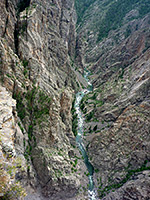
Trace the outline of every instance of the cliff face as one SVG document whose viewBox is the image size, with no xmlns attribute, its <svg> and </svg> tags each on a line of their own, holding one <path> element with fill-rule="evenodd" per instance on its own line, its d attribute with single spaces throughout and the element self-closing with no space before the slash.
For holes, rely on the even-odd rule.
<svg viewBox="0 0 150 200">
<path fill-rule="evenodd" d="M 0 162 L 1 167 L 0 172 L 0 190 L 1 196 L 7 193 L 6 198 L 10 198 L 11 199 L 13 197 L 17 199 L 20 196 L 24 196 L 26 195 L 25 191 L 21 185 L 21 184 L 16 182 L 15 179 L 15 175 L 20 176 L 21 173 L 24 177 L 24 181 L 26 180 L 27 176 L 27 170 L 26 161 L 23 154 L 24 150 L 23 143 L 24 136 L 19 127 L 17 123 L 16 102 L 16 101 L 12 99 L 11 95 L 7 92 L 5 88 L 0 85 L 0 139 L 0 158 L 1 164 Z M 15 135 L 17 136 L 16 147 L 15 149 L 14 145 Z M 18 190 L 14 189 L 18 187 Z"/>
<path fill-rule="evenodd" d="M 5 87 L 17 102 L 14 128 L 12 132 L 7 131 L 12 140 L 13 151 L 17 151 L 18 155 L 12 155 L 13 160 L 20 155 L 25 163 L 25 171 L 18 175 L 16 171 L 16 181 L 20 180 L 23 186 L 27 191 L 27 195 L 26 199 L 68 199 L 76 196 L 81 181 L 81 177 L 78 173 L 74 173 L 74 170 L 81 170 L 77 163 L 73 166 L 76 159 L 75 140 L 72 130 L 72 122 L 71 109 L 75 91 L 78 89 L 76 77 L 70 66 L 70 59 L 74 56 L 75 50 L 75 27 L 76 17 L 74 9 L 74 1 L 66 0 L 57 1 L 53 0 L 9 1 L 1 0 L 0 13 L 1 24 L 0 35 L 0 64 L 1 80 L 3 87 Z M 9 190 L 5 189 L 1 195 L 8 196 Z M 6 159 L 2 157 L 2 164 Z M 2 98 L 6 95 L 2 92 Z M 9 99 L 5 98 L 9 105 Z M 7 172 L 4 166 L 3 170 Z M 12 117 L 13 112 L 10 110 Z M 3 130 L 1 134 L 3 138 Z"/>
<path fill-rule="evenodd" d="M 111 1 L 85 0 L 31 0 L 1 0 L 0 5 L 0 99 L 0 196 L 6 199 L 18 199 L 24 196 L 26 200 L 42 200 L 46 199 L 57 200 L 71 199 L 76 200 L 87 199 L 88 179 L 82 158 L 75 146 L 75 139 L 72 129 L 72 118 L 71 111 L 74 94 L 82 87 L 86 87 L 86 83 L 79 72 L 83 72 L 84 66 L 92 72 L 90 78 L 93 84 L 94 90 L 83 97 L 81 105 L 85 118 L 84 142 L 91 161 L 95 169 L 94 179 L 96 188 L 100 199 L 120 199 L 149 199 L 150 195 L 149 183 L 150 169 L 150 158 L 149 154 L 150 148 L 150 120 L 149 116 L 150 106 L 150 28 L 149 1 L 125 0 Z M 76 8 L 75 12 L 74 3 Z"/>
<path fill-rule="evenodd" d="M 99 196 L 103 199 L 146 199 L 150 197 L 149 182 L 149 177 L 150 170 L 149 166 L 150 162 L 149 152 L 150 144 L 149 132 L 150 128 L 149 126 L 150 122 L 149 114 L 150 108 L 150 60 L 149 39 L 150 35 L 149 26 L 150 18 L 147 1 L 143 1 L 142 5 L 136 1 L 115 1 L 92 1 L 86 9 L 78 26 L 77 53 L 77 61 L 81 66 L 85 66 L 90 69 L 92 73 L 91 78 L 95 89 L 85 97 L 82 103 L 82 107 L 86 118 L 85 131 L 85 138 L 90 158 L 93 165 L 96 170 L 95 177 L 95 181 Z M 110 193 L 107 197 L 106 193 Z"/>
</svg>

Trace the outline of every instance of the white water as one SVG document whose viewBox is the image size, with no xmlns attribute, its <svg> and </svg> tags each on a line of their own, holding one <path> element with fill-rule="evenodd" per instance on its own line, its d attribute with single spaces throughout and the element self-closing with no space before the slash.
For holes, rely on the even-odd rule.
<svg viewBox="0 0 150 200">
<path fill-rule="evenodd" d="M 92 89 L 92 85 L 89 80 L 88 78 L 89 72 L 87 71 L 84 72 L 84 77 L 88 84 L 88 88 L 90 89 L 83 89 L 80 93 L 79 91 L 76 95 L 75 108 L 78 120 L 78 124 L 76 140 L 77 145 L 81 152 L 84 159 L 84 162 L 86 166 L 89 173 L 89 177 L 88 175 L 89 181 L 89 185 L 88 194 L 89 200 L 97 200 L 97 192 L 94 187 L 94 183 L 93 178 L 94 169 L 91 163 L 89 162 L 87 153 L 86 152 L 83 142 L 83 137 L 84 129 L 83 131 L 84 125 L 84 119 L 82 113 L 80 109 L 80 103 L 85 94 L 89 93 Z"/>
</svg>

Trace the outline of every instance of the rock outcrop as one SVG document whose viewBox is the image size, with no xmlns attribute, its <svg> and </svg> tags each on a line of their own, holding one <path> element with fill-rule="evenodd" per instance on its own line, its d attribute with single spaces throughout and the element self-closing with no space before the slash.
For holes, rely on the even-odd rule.
<svg viewBox="0 0 150 200">
<path fill-rule="evenodd" d="M 27 191 L 27 197 L 24 199 L 67 199 L 76 198 L 82 179 L 80 173 L 74 173 L 81 170 L 81 166 L 77 163 L 77 159 L 78 151 L 74 148 L 75 138 L 72 129 L 72 122 L 71 109 L 75 91 L 77 91 L 79 85 L 75 74 L 71 67 L 71 60 L 74 56 L 75 52 L 75 29 L 76 17 L 73 0 L 63 0 L 57 1 L 53 0 L 9 1 L 1 1 L 0 14 L 1 23 L 0 36 L 0 75 L 3 86 L 10 92 L 17 103 L 16 109 L 18 115 L 17 119 L 21 130 L 15 135 L 13 143 L 18 151 L 22 151 L 19 146 L 23 146 L 22 156 L 26 159 L 27 167 L 25 187 Z M 20 177 L 21 182 L 25 182 L 24 177 Z M 27 134 L 25 138 L 19 135 Z"/>
<path fill-rule="evenodd" d="M 24 181 L 26 180 L 27 182 L 27 163 L 24 157 L 24 151 L 23 140 L 25 139 L 25 135 L 23 135 L 21 130 L 17 123 L 16 102 L 6 90 L 5 88 L 0 85 L 0 198 L 4 197 L 5 199 L 9 199 L 22 197 L 26 195 L 26 193 L 24 189 L 25 184 L 18 182 L 20 176 L 24 177 Z M 14 143 L 17 134 L 18 141 Z M 19 148 L 16 147 L 20 144 Z"/>
</svg>

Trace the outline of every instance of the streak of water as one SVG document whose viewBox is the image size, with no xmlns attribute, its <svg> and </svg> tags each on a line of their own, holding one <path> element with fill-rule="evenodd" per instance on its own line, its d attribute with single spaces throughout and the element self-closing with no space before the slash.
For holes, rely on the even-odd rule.
<svg viewBox="0 0 150 200">
<path fill-rule="evenodd" d="M 78 124 L 76 140 L 77 145 L 81 152 L 84 159 L 84 162 L 87 168 L 89 174 L 88 179 L 89 177 L 89 187 L 88 192 L 89 200 L 97 200 L 96 189 L 95 191 L 93 177 L 94 169 L 92 165 L 89 161 L 88 156 L 85 149 L 83 142 L 83 131 L 84 133 L 83 127 L 84 123 L 84 119 L 82 115 L 82 113 L 80 109 L 80 103 L 85 94 L 89 93 L 92 89 L 92 85 L 89 80 L 88 78 L 89 72 L 86 70 L 84 73 L 84 77 L 88 84 L 88 88 L 86 89 L 84 89 L 76 94 L 75 108 L 78 120 Z"/>
</svg>

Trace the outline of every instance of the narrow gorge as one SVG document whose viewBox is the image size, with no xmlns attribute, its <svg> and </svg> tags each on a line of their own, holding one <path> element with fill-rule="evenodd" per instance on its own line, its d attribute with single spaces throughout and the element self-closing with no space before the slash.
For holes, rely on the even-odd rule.
<svg viewBox="0 0 150 200">
<path fill-rule="evenodd" d="M 150 0 L 35 0 L 1 0 L 0 5 L 0 199 L 5 200 L 115 200 L 150 200 L 150 195 L 150 61 Z"/>
<path fill-rule="evenodd" d="M 74 104 L 74 106 L 77 119 L 77 129 L 76 142 L 79 149 L 83 157 L 84 161 L 85 164 L 88 172 L 89 183 L 88 194 L 89 200 L 96 200 L 97 198 L 97 194 L 96 190 L 94 186 L 93 176 L 94 172 L 94 169 L 92 165 L 89 161 L 89 159 L 83 142 L 84 126 L 84 122 L 83 113 L 81 111 L 80 105 L 83 98 L 85 94 L 86 94 L 93 90 L 91 89 L 93 88 L 91 83 L 90 83 L 88 78 L 89 74 L 89 73 L 85 68 L 84 71 L 84 78 L 88 84 L 88 88 L 87 89 L 83 89 L 76 94 L 75 106 Z"/>
</svg>

